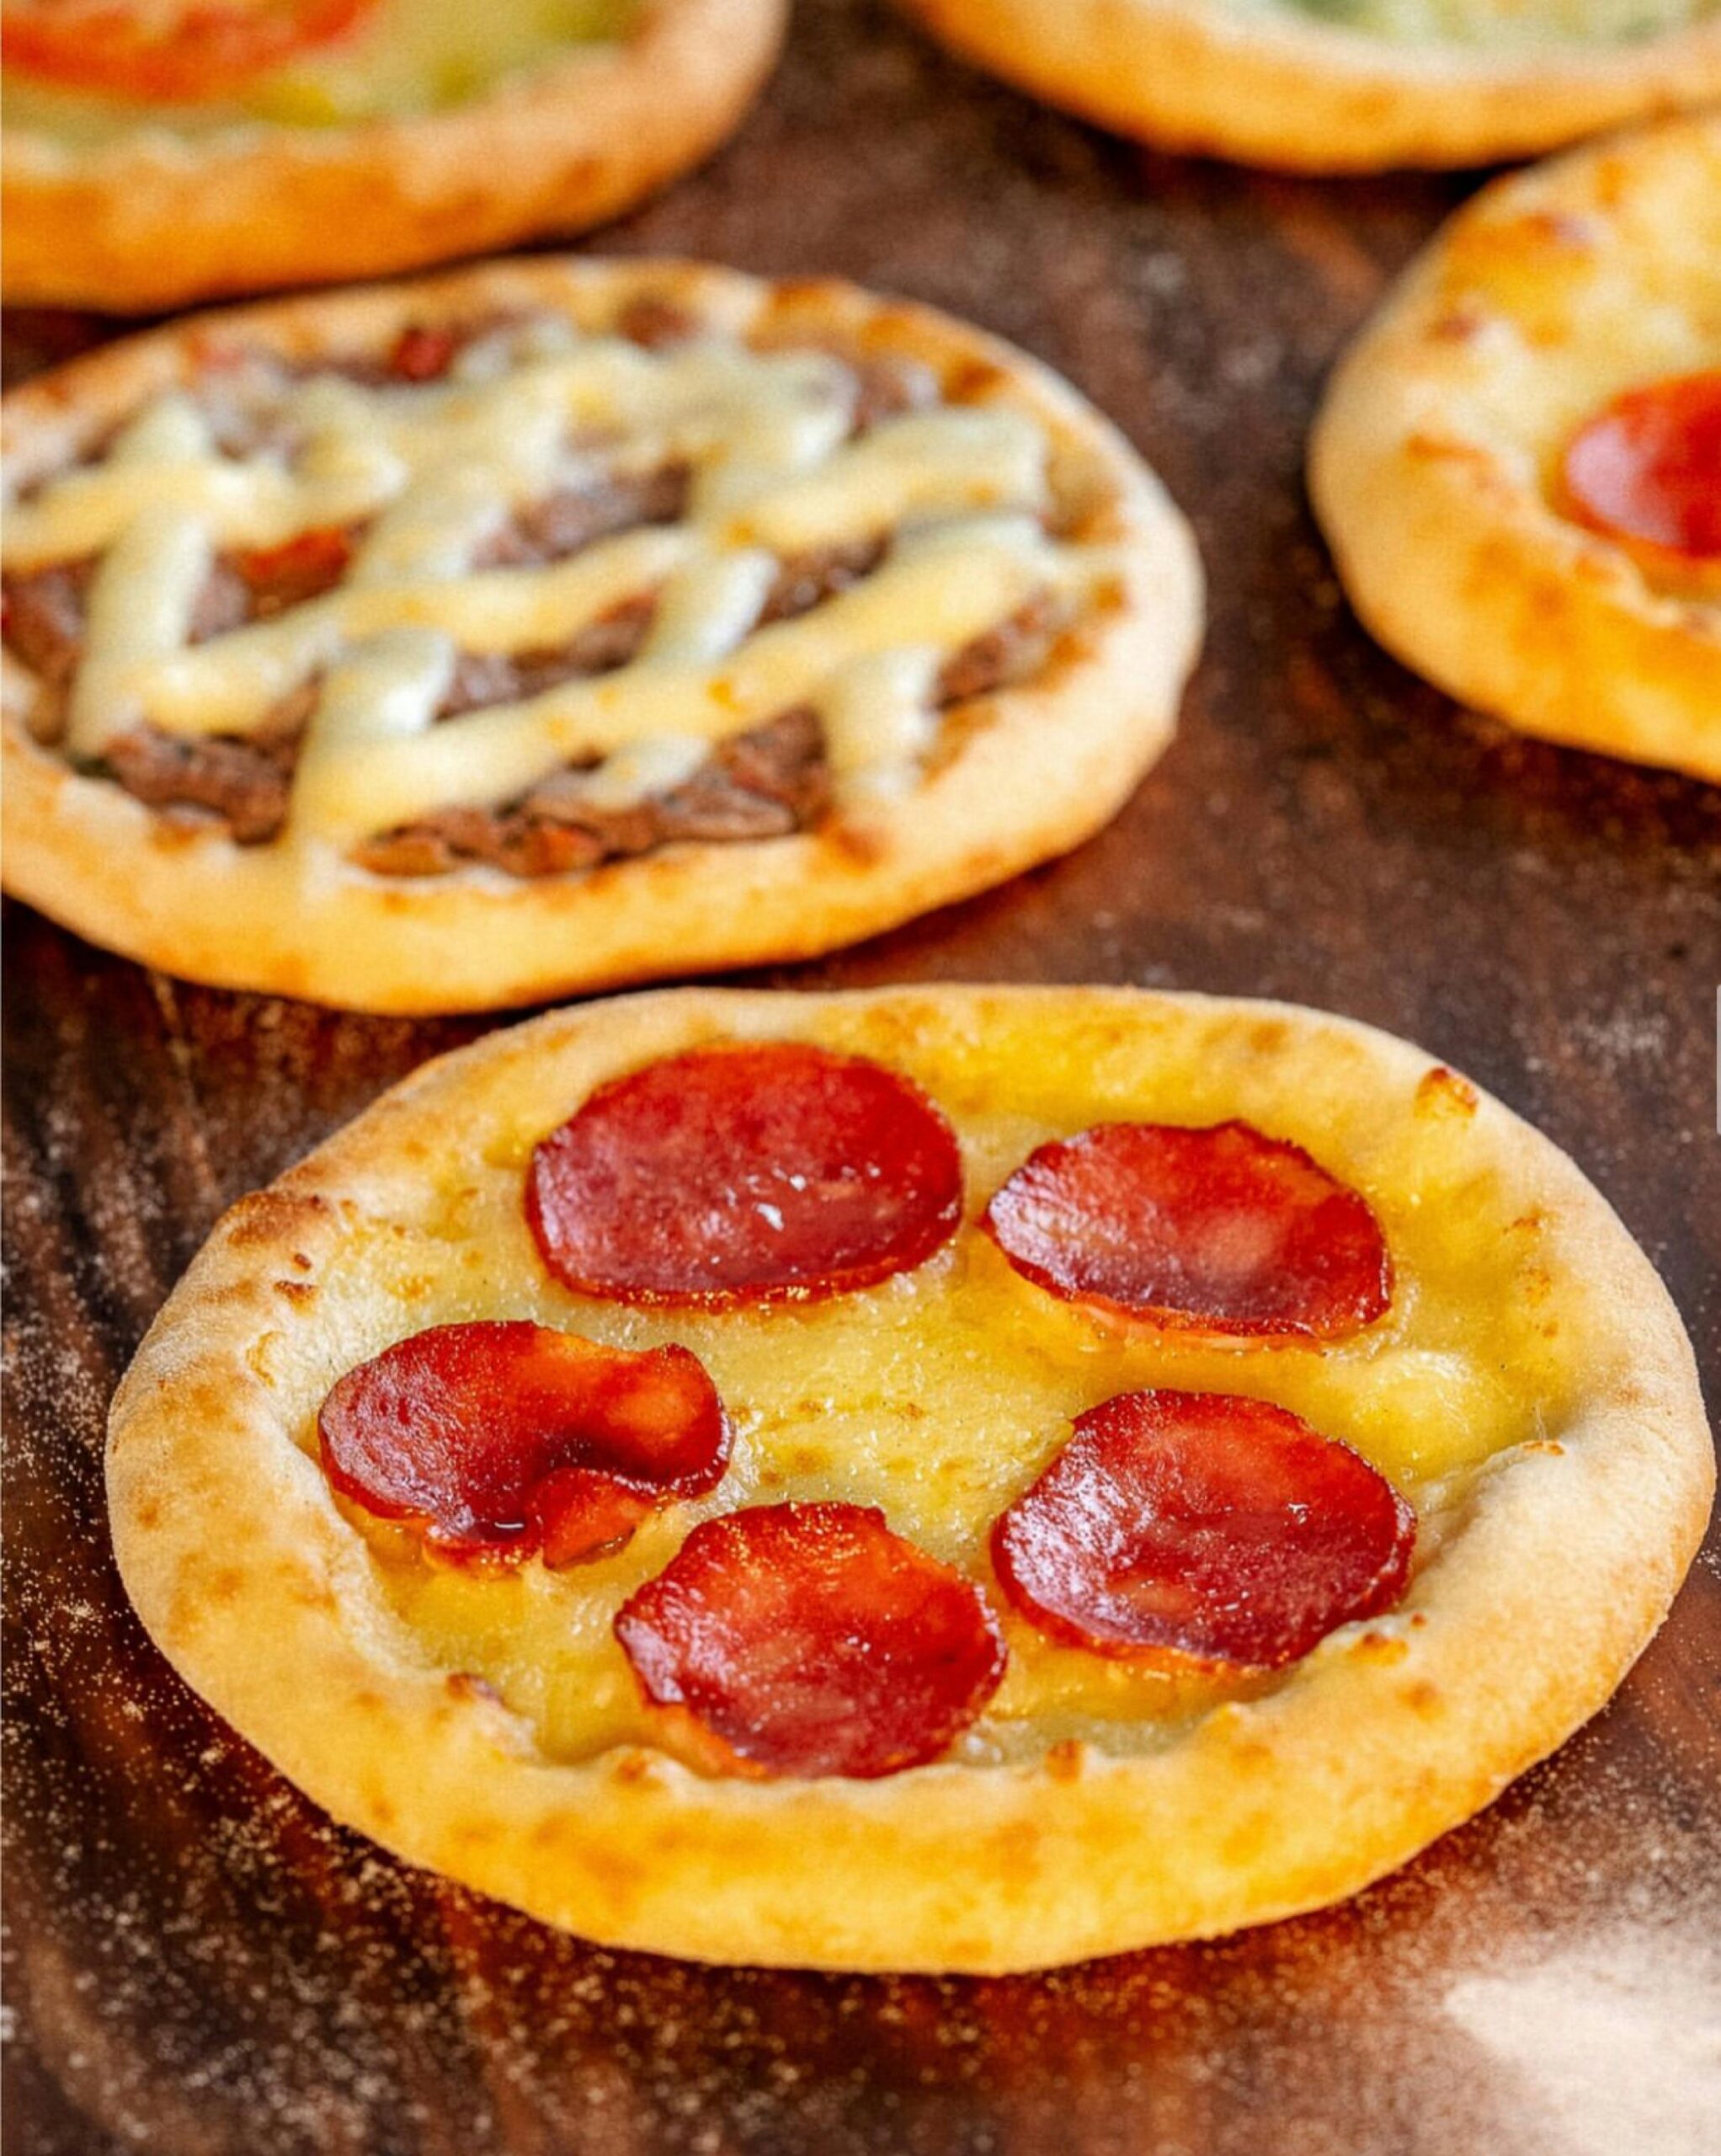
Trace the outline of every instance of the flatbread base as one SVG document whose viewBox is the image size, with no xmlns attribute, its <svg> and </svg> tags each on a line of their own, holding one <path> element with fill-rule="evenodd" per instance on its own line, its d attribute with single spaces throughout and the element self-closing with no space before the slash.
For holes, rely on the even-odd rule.
<svg viewBox="0 0 1721 2156">
<path fill-rule="evenodd" d="M 1324 173 L 1479 164 L 1531 156 L 1631 120 L 1700 105 L 1721 93 L 1721 22 L 1628 45 L 1553 46 L 1505 54 L 1449 44 L 1399 42 L 1298 16 L 1290 6 L 1268 10 L 1214 0 L 899 0 L 902 6 L 957 53 L 1050 103 L 1159 147 L 1281 169 Z"/>
<path fill-rule="evenodd" d="M 734 131 L 774 62 L 782 37 L 786 0 L 645 0 L 640 23 L 622 43 L 577 52 L 449 109 L 322 130 L 257 124 L 194 140 L 150 129 L 92 151 L 73 149 L 38 131 L 11 127 L 0 157 L 0 216 L 7 230 L 3 291 L 8 302 L 131 312 L 167 308 L 229 295 L 382 275 L 512 245 L 537 233 L 573 234 L 616 216 L 701 160 Z"/>
<path fill-rule="evenodd" d="M 1659 585 L 1628 550 L 1561 514 L 1550 484 L 1569 435 L 1624 390 L 1721 366 L 1721 118 L 1709 115 L 1623 136 L 1494 184 L 1462 211 L 1415 263 L 1340 366 L 1311 438 L 1309 488 L 1350 598 L 1366 626 L 1389 650 L 1452 694 L 1527 734 L 1721 781 L 1721 599 Z"/>
<path fill-rule="evenodd" d="M 154 1325 L 113 1406 L 107 1481 L 120 1569 L 146 1625 L 185 1679 L 317 1802 L 403 1856 L 599 1940 L 706 1960 L 831 1968 L 999 1972 L 1030 1968 L 1268 1921 L 1350 1895 L 1474 1812 L 1601 1705 L 1660 1624 L 1703 1529 L 1714 1466 L 1690 1348 L 1665 1289 L 1602 1198 L 1548 1142 L 1411 1048 L 1361 1026 L 1284 1006 L 1121 990 L 935 986 L 845 997 L 670 992 L 556 1013 L 430 1064 L 220 1225 Z M 1357 1161 L 1324 1150 L 1340 1174 L 1412 1128 L 1461 1170 L 1468 1219 L 1497 1251 L 1502 1218 L 1533 1251 L 1515 1278 L 1563 1344 L 1566 1408 L 1421 1500 L 1431 1539 L 1404 1603 L 1384 1618 L 1340 1629 L 1280 1678 L 1167 1724 L 1118 1724 L 1084 1742 L 1018 1729 L 937 1764 L 875 1782 L 711 1779 L 639 1739 L 546 1748 L 538 1724 L 446 1662 L 402 1617 L 372 1538 L 335 1503 L 309 1443 L 317 1405 L 336 1375 L 391 1339 L 450 1316 L 536 1312 L 578 1328 L 602 1313 L 535 1280 L 517 1211 L 524 1155 L 605 1078 L 700 1042 L 786 1036 L 874 1054 L 925 1082 L 963 1134 L 989 1114 L 1068 1121 L 1056 1071 L 1090 1074 L 1120 1109 L 1167 1068 L 1198 1071 L 1191 1120 L 1232 1102 L 1294 1131 L 1323 1100 Z M 1290 1385 L 1281 1353 L 1232 1356 L 1239 1386 Z M 1086 1322 L 1042 1302 L 1023 1324 Z M 770 1369 L 768 1315 L 751 1351 Z"/>
</svg>

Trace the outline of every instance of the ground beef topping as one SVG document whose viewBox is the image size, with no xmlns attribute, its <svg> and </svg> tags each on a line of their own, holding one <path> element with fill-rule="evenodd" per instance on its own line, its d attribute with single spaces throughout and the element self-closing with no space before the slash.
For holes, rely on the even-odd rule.
<svg viewBox="0 0 1721 2156">
<path fill-rule="evenodd" d="M 690 310 L 661 296 L 644 294 L 626 303 L 617 318 L 616 327 L 621 336 L 647 350 L 658 350 L 690 342 L 699 335 L 701 327 L 700 318 Z"/>
<path fill-rule="evenodd" d="M 675 462 L 650 472 L 609 474 L 584 487 L 561 488 L 516 512 L 476 552 L 472 566 L 482 568 L 541 565 L 568 558 L 598 542 L 640 527 L 674 523 L 685 515 L 691 477 L 688 466 Z"/>
<path fill-rule="evenodd" d="M 932 407 L 940 401 L 939 384 L 930 369 L 920 363 L 894 355 L 876 355 L 865 359 L 845 358 L 845 362 L 857 380 L 857 390 L 851 424 L 854 434 L 863 435 L 887 419 Z"/>
<path fill-rule="evenodd" d="M 637 657 L 654 617 L 656 601 L 651 595 L 641 595 L 607 611 L 561 647 L 509 653 L 461 653 L 435 718 L 441 721 L 494 705 L 536 696 L 574 679 L 590 677 L 618 670 Z"/>
<path fill-rule="evenodd" d="M 51 692 L 62 692 L 69 686 L 82 658 L 88 588 L 96 564 L 93 557 L 29 571 L 7 571 L 0 582 L 3 593 L 3 632 L 5 643 Z"/>
<path fill-rule="evenodd" d="M 1043 667 L 1068 622 L 1068 608 L 1054 592 L 1041 591 L 994 629 L 983 633 L 957 650 L 940 670 L 934 696 L 940 707 L 987 695 L 1030 676 Z"/>
<path fill-rule="evenodd" d="M 515 802 L 495 808 L 456 805 L 365 842 L 353 857 L 372 873 L 394 876 L 434 875 L 480 862 L 524 878 L 592 867 L 606 860 L 634 857 L 674 841 L 722 842 L 787 836 L 816 821 L 829 804 L 829 779 L 820 723 L 811 710 L 797 709 L 723 743 L 678 788 L 623 808 L 605 808 L 592 800 L 576 767 L 555 772 Z"/>
<path fill-rule="evenodd" d="M 788 835 L 813 825 L 830 807 L 831 780 L 822 720 L 811 706 L 786 711 L 712 748 L 682 782 L 625 806 L 606 806 L 590 781 L 597 757 L 563 767 L 501 807 L 454 805 L 364 842 L 354 857 L 376 873 L 422 877 L 479 862 L 522 877 L 570 872 L 678 841 L 743 842 Z M 178 819 L 221 825 L 238 843 L 264 842 L 283 829 L 301 740 L 322 692 L 313 678 L 247 734 L 179 737 L 147 723 L 130 726 L 81 766 Z M 456 323 L 410 323 L 378 354 L 305 361 L 222 346 L 208 355 L 210 425 L 236 436 L 226 453 L 294 455 L 285 392 L 319 372 L 375 385 L 432 386 L 456 371 L 488 379 L 493 343 L 502 364 L 535 349 L 534 318 L 498 311 Z M 536 568 L 642 526 L 674 524 L 688 515 L 694 472 L 679 457 L 647 470 L 605 472 L 512 510 L 473 553 L 474 570 Z M 187 640 L 198 645 L 286 613 L 340 588 L 369 528 L 364 521 L 306 531 L 276 547 L 224 549 L 216 558 L 194 608 Z M 560 646 L 459 654 L 434 721 L 541 697 L 569 682 L 615 671 L 642 657 L 657 615 L 658 594 L 644 590 L 613 606 Z M 4 575 L 4 641 L 39 685 L 30 725 L 44 742 L 58 739 L 88 636 L 88 595 L 97 559 L 88 558 Z M 939 709 L 984 696 L 1042 666 L 1068 622 L 1068 608 L 1043 592 L 946 659 L 930 700 Z M 758 612 L 759 629 L 802 616 L 875 572 L 893 543 L 887 530 L 782 558 Z M 829 350 L 854 379 L 851 433 L 858 435 L 895 416 L 938 403 L 941 387 L 932 369 L 904 356 Z M 648 294 L 623 310 L 615 327 L 644 350 L 666 350 L 712 332 L 698 314 Z"/>
<path fill-rule="evenodd" d="M 200 811 L 224 824 L 237 844 L 260 844 L 276 836 L 285 821 L 291 781 L 307 713 L 302 707 L 295 714 L 285 706 L 265 729 L 249 736 L 178 736 L 145 724 L 118 735 L 106 745 L 102 769 L 135 798 L 154 808 Z"/>
<path fill-rule="evenodd" d="M 784 558 L 759 616 L 759 627 L 799 616 L 863 579 L 878 567 L 888 548 L 888 538 L 881 536 L 836 544 Z"/>
</svg>

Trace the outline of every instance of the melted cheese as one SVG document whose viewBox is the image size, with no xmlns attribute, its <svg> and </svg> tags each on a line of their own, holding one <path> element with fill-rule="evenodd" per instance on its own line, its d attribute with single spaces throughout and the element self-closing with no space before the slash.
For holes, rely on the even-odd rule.
<svg viewBox="0 0 1721 2156">
<path fill-rule="evenodd" d="M 1718 0 L 1269 0 L 1275 9 L 1281 6 L 1366 35 L 1409 43 L 1454 43 L 1488 51 L 1543 50 L 1576 45 L 1621 45 L 1646 40 L 1713 18 Z"/>
<path fill-rule="evenodd" d="M 4 79 L 5 122 L 91 148 L 146 128 L 198 137 L 255 123 L 314 129 L 428 111 L 471 101 L 504 80 L 564 58 L 570 46 L 624 38 L 638 15 L 637 0 L 377 0 L 351 33 L 258 74 L 242 89 L 216 101 L 178 105 L 84 94 L 8 72 Z"/>
<path fill-rule="evenodd" d="M 941 408 L 899 415 L 851 441 L 853 375 L 818 352 L 759 353 L 714 339 L 656 354 L 616 338 L 578 339 L 553 322 L 503 366 L 493 347 L 433 387 L 373 386 L 329 373 L 283 386 L 278 418 L 300 451 L 224 457 L 193 397 L 173 391 L 139 414 L 101 462 L 67 472 L 11 510 L 4 540 L 7 563 L 21 567 L 100 555 L 84 655 L 70 702 L 67 748 L 85 760 L 140 721 L 184 735 L 253 732 L 283 697 L 322 682 L 291 795 L 287 842 L 342 847 L 445 806 L 501 804 L 569 762 L 605 758 L 597 798 L 621 806 L 690 752 L 802 704 L 820 713 L 839 798 L 905 793 L 934 738 L 930 702 L 942 661 L 1041 594 L 1077 604 L 1111 575 L 1109 552 L 1050 539 L 1038 520 L 1049 501 L 1049 441 L 1036 421 L 1010 408 Z M 634 529 L 543 567 L 474 571 L 474 552 L 507 511 L 603 478 L 594 435 L 638 472 L 684 462 L 692 470 L 690 510 L 680 526 Z M 367 527 L 348 579 L 336 592 L 194 647 L 187 639 L 202 578 L 219 548 L 277 547 L 306 531 L 356 523 Z M 455 654 L 559 648 L 620 603 L 647 591 L 659 602 L 643 651 L 620 670 L 434 724 Z M 807 615 L 755 629 L 781 558 L 889 537 L 882 566 Z M 426 632 L 441 637 L 437 664 L 426 661 Z"/>
<path fill-rule="evenodd" d="M 967 1222 L 951 1244 L 917 1270 L 862 1293 L 808 1306 L 722 1313 L 639 1311 L 565 1293 L 547 1279 L 522 1216 L 522 1181 L 532 1148 L 579 1100 L 530 1055 L 490 1069 L 451 1139 L 434 1196 L 353 1245 L 320 1289 L 328 1361 L 286 1406 L 310 1448 L 321 1387 L 396 1337 L 453 1319 L 522 1316 L 635 1348 L 679 1341 L 701 1357 L 737 1428 L 733 1464 L 716 1492 L 656 1515 L 621 1552 L 557 1574 L 531 1561 L 513 1572 L 463 1570 L 426 1558 L 414 1538 L 355 1514 L 410 1653 L 488 1678 L 557 1758 L 579 1758 L 620 1741 L 658 1741 L 609 1626 L 626 1594 L 664 1566 L 696 1518 L 749 1503 L 824 1497 L 882 1504 L 893 1528 L 978 1578 L 1003 1611 L 985 1557 L 990 1524 L 1066 1443 L 1073 1416 L 1123 1390 L 1156 1385 L 1259 1395 L 1286 1406 L 1371 1459 L 1419 1508 L 1423 1562 L 1484 1464 L 1507 1447 L 1558 1434 L 1573 1402 L 1583 1285 L 1549 1278 L 1539 1217 L 1517 1211 L 1456 1086 L 1389 1089 L 1357 1044 L 1255 1018 L 1164 1011 L 1126 1025 L 1105 1011 L 1068 1025 L 1040 1006 L 1002 1006 L 979 1039 L 951 1023 L 946 1006 L 907 994 L 883 1009 L 825 1008 L 805 1030 L 832 1049 L 871 1054 L 913 1075 L 955 1123 L 964 1153 Z M 1388 1239 L 1397 1279 L 1388 1315 L 1361 1335 L 1327 1348 L 1215 1347 L 1174 1334 L 1122 1336 L 1020 1278 L 972 1225 L 991 1194 L 1035 1145 L 1100 1121 L 1132 1118 L 1202 1123 L 1236 1115 L 1300 1142 L 1371 1200 Z M 1164 1742 L 1208 1705 L 1276 1682 L 1180 1674 L 1053 1646 L 1011 1616 L 1009 1674 L 962 1753 L 979 1758 L 1026 1756 L 1065 1737 L 1127 1751 Z"/>
</svg>

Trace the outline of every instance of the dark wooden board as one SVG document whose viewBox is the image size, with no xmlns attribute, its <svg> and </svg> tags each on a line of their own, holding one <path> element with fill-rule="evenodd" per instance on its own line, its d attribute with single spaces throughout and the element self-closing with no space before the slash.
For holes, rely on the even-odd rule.
<svg viewBox="0 0 1721 2156">
<path fill-rule="evenodd" d="M 1611 1708 L 1557 1758 L 1392 1881 L 1338 1910 L 1198 1948 L 1149 1952 L 1041 1978 L 945 1983 L 714 1971 L 593 1949 L 399 1865 L 327 1823 L 172 1678 L 128 1614 L 104 1527 L 99 1457 L 107 1400 L 144 1326 L 217 1214 L 424 1059 L 480 1027 L 369 1021 L 178 985 L 93 950 L 14 906 L 8 914 L 8 1540 L 9 2144 L 21 2156 L 1696 2156 L 1716 2082 L 1721 1922 L 1721 1552 L 1712 1540 L 1668 1625 Z M 827 963 L 764 976 L 801 985 L 968 977 L 1168 984 L 1295 997 L 1400 1031 L 1473 1074 L 1576 1155 L 1662 1267 L 1721 1395 L 1721 1150 L 1713 1134 L 1715 990 L 1721 958 L 1721 794 L 1516 741 L 1425 690 L 1372 647 L 1342 606 L 1301 493 L 1301 446 L 1324 370 L 1384 285 L 1471 183 L 1426 178 L 1318 186 L 1141 156 L 946 63 L 879 6 L 803 0 L 784 71 L 741 138 L 706 171 L 599 243 L 618 252 L 685 251 L 771 273 L 839 272 L 951 307 L 1015 339 L 1068 374 L 1131 433 L 1195 519 L 1213 579 L 1209 644 L 1177 744 L 1112 829 L 1067 862 Z M 92 339 L 87 321 L 19 314 L 8 341 L 19 372 Z"/>
</svg>

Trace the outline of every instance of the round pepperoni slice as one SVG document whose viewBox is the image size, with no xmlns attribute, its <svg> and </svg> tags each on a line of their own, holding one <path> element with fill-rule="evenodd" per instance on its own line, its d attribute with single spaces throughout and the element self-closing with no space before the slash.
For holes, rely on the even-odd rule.
<svg viewBox="0 0 1721 2156">
<path fill-rule="evenodd" d="M 892 1532 L 877 1508 L 819 1502 L 744 1509 L 701 1524 L 663 1572 L 637 1592 L 617 1614 L 614 1629 L 649 1701 L 685 1709 L 732 1754 L 773 1776 L 878 1778 L 935 1758 L 975 1719 L 1001 1680 L 1006 1657 L 998 1626 L 977 1587 Z"/>
<path fill-rule="evenodd" d="M 1071 1442 L 1037 1481 L 999 1518 L 991 1540 L 994 1566 L 1009 1599 L 1034 1625 L 1058 1641 L 1114 1657 L 1178 1655 L 1207 1664 L 1270 1670 L 1301 1658 L 1337 1625 L 1383 1612 L 1402 1593 L 1415 1541 L 1415 1516 L 1381 1475 L 1346 1445 L 1324 1438 L 1291 1412 L 1255 1399 L 1149 1390 L 1114 1398 L 1077 1417 Z"/>
<path fill-rule="evenodd" d="M 454 1555 L 515 1560 L 540 1550 L 550 1564 L 571 1563 L 624 1540 L 656 1505 L 713 1486 L 727 1464 L 730 1430 L 713 1384 L 697 1358 L 679 1346 L 631 1353 L 521 1321 L 440 1326 L 402 1341 L 341 1378 L 324 1401 L 317 1424 L 324 1468 L 335 1488 L 376 1515 L 422 1522 L 426 1540 Z"/>
<path fill-rule="evenodd" d="M 1055 1294 L 1118 1315 L 1210 1333 L 1326 1341 L 1348 1335 L 1383 1315 L 1391 1298 L 1391 1265 L 1382 1231 L 1365 1199 L 1330 1177 L 1301 1148 L 1233 1120 L 1203 1129 L 1138 1123 L 1101 1125 L 1037 1149 L 994 1197 L 982 1223 L 1016 1270 Z"/>
<path fill-rule="evenodd" d="M 1651 544 L 1699 559 L 1721 559 L 1721 370 L 1661 381 L 1617 398 L 1578 431 L 1566 449 L 1563 474 L 1567 499 L 1582 520 L 1608 536 Z"/>
<path fill-rule="evenodd" d="M 6 0 L 0 13 L 0 55 L 8 68 L 74 88 L 126 98 L 192 103 L 221 97 L 242 88 L 252 77 L 343 35 L 376 5 L 376 0 Z"/>
<path fill-rule="evenodd" d="M 527 1215 L 547 1267 L 573 1291 L 632 1303 L 722 1306 L 787 1298 L 811 1300 L 860 1288 L 919 1264 L 950 1237 L 961 1219 L 962 1175 L 958 1147 L 949 1125 L 913 1084 L 871 1061 L 790 1042 L 702 1049 L 658 1061 L 605 1086 L 535 1149 L 526 1183 Z"/>
</svg>

